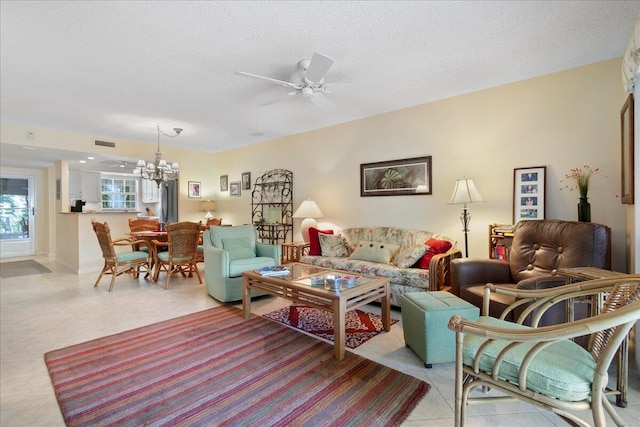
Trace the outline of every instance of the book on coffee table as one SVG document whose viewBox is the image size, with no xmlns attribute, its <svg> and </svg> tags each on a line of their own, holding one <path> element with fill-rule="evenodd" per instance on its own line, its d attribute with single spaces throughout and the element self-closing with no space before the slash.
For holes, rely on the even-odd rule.
<svg viewBox="0 0 640 427">
<path fill-rule="evenodd" d="M 263 276 L 281 276 L 288 275 L 290 271 L 288 267 L 284 266 L 273 266 L 271 267 L 264 267 L 258 270 L 256 270 L 256 272 Z"/>
</svg>

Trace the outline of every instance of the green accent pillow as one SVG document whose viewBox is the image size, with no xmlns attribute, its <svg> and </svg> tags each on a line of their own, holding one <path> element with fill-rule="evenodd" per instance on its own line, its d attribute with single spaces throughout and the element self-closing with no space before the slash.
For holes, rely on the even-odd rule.
<svg viewBox="0 0 640 427">
<path fill-rule="evenodd" d="M 378 242 L 362 241 L 358 245 L 353 253 L 351 254 L 350 259 L 389 264 L 392 257 L 399 250 L 399 245 Z"/>
<path fill-rule="evenodd" d="M 395 265 L 400 268 L 408 268 L 414 265 L 418 260 L 422 258 L 429 248 L 430 247 L 423 244 L 417 244 L 401 250 L 395 255 L 394 260 Z"/>
<path fill-rule="evenodd" d="M 322 234 L 318 234 L 321 250 L 321 255 L 324 257 L 347 257 L 349 254 L 348 248 L 346 242 L 342 237 L 338 235 Z"/>
<path fill-rule="evenodd" d="M 249 238 L 245 237 L 239 238 L 221 238 L 223 248 L 228 254 L 229 260 L 232 261 L 240 259 L 254 258 L 256 255 L 251 245 Z"/>
</svg>

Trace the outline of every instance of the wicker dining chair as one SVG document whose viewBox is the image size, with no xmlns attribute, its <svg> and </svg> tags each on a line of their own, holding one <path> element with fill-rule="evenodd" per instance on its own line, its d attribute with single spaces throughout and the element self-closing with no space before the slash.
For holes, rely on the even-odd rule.
<svg viewBox="0 0 640 427">
<path fill-rule="evenodd" d="M 590 426 L 588 422 L 577 415 L 575 411 L 590 409 L 595 426 L 606 426 L 605 411 L 617 426 L 625 425 L 608 399 L 609 394 L 620 394 L 619 390 L 611 392 L 608 388 L 608 370 L 613 359 L 619 351 L 627 352 L 626 339 L 629 331 L 640 318 L 640 277 L 631 275 L 583 282 L 545 290 L 516 291 L 487 284 L 487 292 L 503 292 L 516 297 L 516 302 L 506 309 L 511 312 L 521 303 L 529 304 L 516 323 L 483 315 L 475 323 L 456 315 L 451 318 L 449 326 L 456 334 L 455 391 L 455 426 L 464 426 L 466 406 L 471 402 L 491 402 L 506 396 L 482 397 L 469 397 L 471 391 L 477 387 L 498 389 L 506 395 L 554 412 L 570 425 Z M 598 314 L 581 320 L 550 326 L 536 327 L 543 313 L 555 304 L 573 303 L 576 298 L 596 305 Z M 586 350 L 572 339 L 583 336 L 589 337 Z M 527 315 L 532 318 L 531 327 L 520 324 Z M 607 296 L 601 308 L 598 302 Z"/>
<path fill-rule="evenodd" d="M 156 250 L 154 259 L 155 267 L 153 281 L 156 282 L 161 271 L 165 271 L 167 275 L 164 289 L 168 289 L 171 274 L 181 273 L 184 277 L 196 273 L 199 283 L 203 283 L 197 264 L 197 248 L 202 227 L 202 222 L 186 222 L 167 223 L 167 242 L 161 242 L 153 239 L 152 243 L 159 249 L 166 245 L 167 250 Z"/>
<path fill-rule="evenodd" d="M 153 219 L 141 218 L 133 219 L 129 218 L 129 227 L 131 232 L 146 231 L 154 231 L 159 230 L 159 219 Z"/>
<path fill-rule="evenodd" d="M 92 221 L 92 225 L 93 229 L 96 234 L 104 259 L 104 266 L 93 287 L 97 287 L 100 281 L 104 275 L 112 275 L 110 286 L 108 292 L 112 291 L 116 277 L 124 273 L 132 273 L 134 278 L 138 278 L 141 267 L 149 275 L 150 271 L 151 259 L 149 251 L 139 251 L 134 248 L 143 246 L 148 249 L 149 242 L 142 240 L 133 240 L 129 238 L 123 238 L 112 240 L 108 224 Z M 126 246 L 131 249 L 128 251 L 116 252 L 116 246 Z"/>
</svg>

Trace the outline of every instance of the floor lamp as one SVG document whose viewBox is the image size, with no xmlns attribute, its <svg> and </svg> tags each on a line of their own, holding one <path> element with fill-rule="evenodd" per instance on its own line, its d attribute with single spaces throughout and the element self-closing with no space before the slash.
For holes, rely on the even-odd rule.
<svg viewBox="0 0 640 427">
<path fill-rule="evenodd" d="M 471 217 L 467 205 L 469 203 L 475 203 L 486 202 L 484 200 L 478 191 L 472 179 L 463 178 L 456 180 L 454 191 L 448 204 L 463 204 L 462 212 L 460 216 L 460 219 L 462 223 L 465 241 L 465 257 L 468 257 L 468 234 Z"/>
<path fill-rule="evenodd" d="M 317 227 L 317 223 L 314 218 L 320 218 L 324 216 L 317 204 L 311 200 L 304 200 L 298 208 L 293 215 L 293 218 L 304 218 L 301 224 L 301 233 L 304 241 L 308 243 L 309 241 L 309 231 L 308 231 L 310 227 Z"/>
</svg>

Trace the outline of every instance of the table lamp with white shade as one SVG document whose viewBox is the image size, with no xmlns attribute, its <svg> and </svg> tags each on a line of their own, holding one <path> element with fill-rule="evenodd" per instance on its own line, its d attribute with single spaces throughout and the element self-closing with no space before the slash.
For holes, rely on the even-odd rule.
<svg viewBox="0 0 640 427">
<path fill-rule="evenodd" d="M 215 201 L 207 200 L 205 201 L 200 202 L 200 212 L 208 212 L 205 216 L 206 219 L 213 218 L 213 216 L 211 212 L 215 212 L 216 210 L 216 205 Z"/>
<path fill-rule="evenodd" d="M 311 200 L 304 200 L 298 208 L 293 215 L 293 218 L 304 218 L 301 224 L 301 233 L 304 241 L 309 243 L 309 228 L 313 227 L 317 227 L 317 223 L 315 218 L 321 218 L 324 216 L 317 204 Z"/>
</svg>

